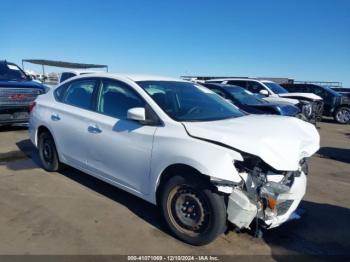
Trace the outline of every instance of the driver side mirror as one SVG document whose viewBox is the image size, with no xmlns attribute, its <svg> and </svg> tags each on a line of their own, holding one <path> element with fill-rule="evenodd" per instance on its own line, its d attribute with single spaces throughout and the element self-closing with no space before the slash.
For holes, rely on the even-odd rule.
<svg viewBox="0 0 350 262">
<path fill-rule="evenodd" d="M 267 90 L 263 89 L 259 91 L 259 94 L 266 96 L 269 96 L 269 92 Z"/>
<path fill-rule="evenodd" d="M 134 108 L 130 108 L 127 112 L 127 119 L 130 120 L 139 122 L 140 124 L 147 125 L 151 125 L 151 126 L 160 124 L 158 123 L 160 122 L 155 119 L 152 120 L 152 116 L 150 120 L 149 117 L 146 117 L 146 109 L 142 107 L 136 107 Z"/>
<path fill-rule="evenodd" d="M 146 117 L 145 108 L 139 107 L 135 107 L 137 108 L 132 108 L 127 111 L 127 119 L 137 121 L 145 121 L 146 119 Z"/>
</svg>

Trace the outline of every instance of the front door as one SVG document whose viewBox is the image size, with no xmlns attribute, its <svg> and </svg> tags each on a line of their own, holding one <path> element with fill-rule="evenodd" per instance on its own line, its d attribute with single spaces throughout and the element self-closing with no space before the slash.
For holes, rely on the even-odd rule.
<svg viewBox="0 0 350 262">
<path fill-rule="evenodd" d="M 148 183 L 153 142 L 153 137 L 156 130 L 156 126 L 147 126 L 127 119 L 127 112 L 130 108 L 141 107 L 145 107 L 145 102 L 132 88 L 123 82 L 114 80 L 104 79 L 101 80 L 100 89 L 97 99 L 97 103 L 96 112 L 89 122 L 89 130 L 87 141 L 89 143 L 88 158 L 88 166 L 91 171 L 96 172 L 104 177 L 132 190 L 141 193 L 145 193 L 148 187 Z"/>
</svg>

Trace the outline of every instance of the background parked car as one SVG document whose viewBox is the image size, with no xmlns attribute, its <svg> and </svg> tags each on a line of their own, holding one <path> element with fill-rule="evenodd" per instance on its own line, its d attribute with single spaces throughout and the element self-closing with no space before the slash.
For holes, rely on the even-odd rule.
<svg viewBox="0 0 350 262">
<path fill-rule="evenodd" d="M 323 86 L 316 85 L 312 84 L 283 84 L 283 87 L 290 91 L 303 92 L 310 92 L 314 93 L 323 98 L 324 104 L 324 109 L 323 114 L 326 116 L 332 116 L 336 122 L 343 124 L 350 123 L 350 98 L 337 92 L 330 88 Z"/>
<path fill-rule="evenodd" d="M 315 123 L 321 120 L 322 115 L 323 105 L 322 98 L 312 93 L 289 93 L 288 91 L 278 84 L 268 80 L 263 80 L 247 78 L 229 78 L 225 79 L 214 79 L 205 81 L 208 83 L 216 83 L 236 85 L 246 89 L 255 94 L 258 94 L 264 96 L 264 99 L 270 102 L 289 103 L 298 106 L 307 118 L 309 122 Z"/>
<path fill-rule="evenodd" d="M 280 103 L 276 102 L 269 102 L 258 97 L 247 90 L 238 86 L 230 85 L 226 85 L 214 83 L 205 83 L 201 85 L 206 87 L 232 103 L 238 107 L 246 112 L 254 114 L 272 114 L 290 116 L 294 116 L 304 120 L 306 118 L 298 107 L 291 104 Z"/>
<path fill-rule="evenodd" d="M 5 61 L 0 61 L 0 125 L 4 125 L 11 124 L 27 122 L 29 118 L 28 107 L 31 102 L 35 100 L 37 96 L 45 92 L 46 89 L 44 85 L 43 85 L 37 81 L 33 81 L 31 77 L 25 74 L 25 72 L 18 66 L 16 64 Z"/>
</svg>

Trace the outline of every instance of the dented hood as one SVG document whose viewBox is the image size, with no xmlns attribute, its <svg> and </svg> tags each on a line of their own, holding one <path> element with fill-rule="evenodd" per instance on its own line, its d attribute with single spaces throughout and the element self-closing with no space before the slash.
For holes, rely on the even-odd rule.
<svg viewBox="0 0 350 262">
<path fill-rule="evenodd" d="M 319 134 L 314 126 L 306 122 L 293 117 L 287 117 L 271 115 L 250 115 L 232 119 L 206 122 L 182 122 L 190 136 L 226 145 L 233 148 L 259 157 L 268 164 L 277 170 L 284 171 L 296 171 L 299 167 L 299 162 L 302 158 L 312 156 L 319 148 Z"/>
</svg>

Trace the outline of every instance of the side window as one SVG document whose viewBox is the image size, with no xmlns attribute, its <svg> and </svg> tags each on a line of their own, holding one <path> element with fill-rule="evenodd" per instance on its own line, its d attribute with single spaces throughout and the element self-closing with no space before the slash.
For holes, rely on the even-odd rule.
<svg viewBox="0 0 350 262">
<path fill-rule="evenodd" d="M 262 90 L 265 89 L 260 83 L 253 81 L 249 82 L 247 82 L 247 88 L 250 92 L 254 93 L 258 93 Z"/>
<path fill-rule="evenodd" d="M 235 80 L 231 80 L 226 84 L 229 84 L 239 86 L 243 88 L 246 88 L 247 86 L 247 82 L 245 81 Z"/>
<path fill-rule="evenodd" d="M 327 98 L 328 94 L 324 89 L 318 86 L 315 86 L 311 89 L 313 90 L 309 92 L 312 93 L 313 93 L 325 99 Z"/>
<path fill-rule="evenodd" d="M 221 90 L 220 89 L 212 88 L 213 89 L 209 89 L 212 91 L 224 98 L 227 99 L 227 95 Z"/>
<path fill-rule="evenodd" d="M 61 97 L 61 102 L 74 106 L 85 109 L 90 109 L 92 103 L 93 93 L 96 82 L 95 80 L 79 80 L 69 83 L 64 93 Z"/>
<path fill-rule="evenodd" d="M 99 98 L 98 104 L 97 111 L 105 115 L 120 119 L 126 119 L 128 110 L 135 107 L 145 107 L 145 103 L 139 95 L 129 86 L 122 82 L 111 80 L 103 80 Z"/>
<path fill-rule="evenodd" d="M 282 86 L 286 88 L 288 92 L 305 92 L 305 90 L 306 90 L 304 86 L 300 85 L 288 85 L 285 87 L 286 86 Z"/>
<path fill-rule="evenodd" d="M 308 88 L 306 87 L 308 86 L 300 85 L 294 85 L 296 86 L 293 86 L 289 89 L 292 89 L 287 91 L 291 92 L 309 92 Z"/>
</svg>

